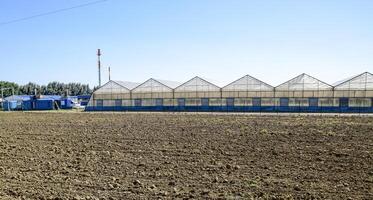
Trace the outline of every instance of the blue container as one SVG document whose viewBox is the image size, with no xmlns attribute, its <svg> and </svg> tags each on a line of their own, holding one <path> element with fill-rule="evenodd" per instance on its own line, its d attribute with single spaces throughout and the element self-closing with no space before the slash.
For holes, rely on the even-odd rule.
<svg viewBox="0 0 373 200">
<path fill-rule="evenodd" d="M 92 95 L 78 95 L 77 98 L 79 100 L 89 101 L 91 96 Z"/>
<path fill-rule="evenodd" d="M 67 98 L 66 99 L 62 99 L 60 103 L 61 107 L 61 109 L 72 109 L 73 105 L 73 103 L 71 99 Z"/>
<path fill-rule="evenodd" d="M 83 106 L 87 106 L 91 96 L 89 95 L 78 95 L 77 97 L 79 103 L 80 101 L 80 105 Z"/>
<path fill-rule="evenodd" d="M 4 108 L 5 111 L 11 110 L 13 110 L 17 109 L 17 101 L 5 101 L 3 102 Z"/>
<path fill-rule="evenodd" d="M 26 100 L 28 101 L 23 101 L 22 104 L 22 110 L 32 110 L 32 101 L 30 100 Z"/>
<path fill-rule="evenodd" d="M 35 101 L 35 105 L 34 109 L 37 110 L 53 110 L 54 108 L 54 100 L 50 99 L 38 99 Z"/>
</svg>

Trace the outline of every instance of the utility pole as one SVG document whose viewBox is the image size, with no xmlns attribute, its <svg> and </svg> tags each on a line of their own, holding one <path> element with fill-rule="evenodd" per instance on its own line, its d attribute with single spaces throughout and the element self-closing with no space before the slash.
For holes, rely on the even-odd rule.
<svg viewBox="0 0 373 200">
<path fill-rule="evenodd" d="M 108 69 L 109 75 L 109 82 L 111 79 L 111 69 L 109 65 Z"/>
<path fill-rule="evenodd" d="M 98 76 L 99 80 L 99 87 L 101 87 L 101 61 L 100 60 L 101 52 L 99 48 L 97 52 L 98 60 L 98 74 L 99 78 Z"/>
</svg>

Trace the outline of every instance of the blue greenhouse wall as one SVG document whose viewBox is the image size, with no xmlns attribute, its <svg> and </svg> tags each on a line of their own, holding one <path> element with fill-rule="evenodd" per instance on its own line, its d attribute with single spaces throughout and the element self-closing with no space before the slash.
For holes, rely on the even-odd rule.
<svg viewBox="0 0 373 200">
<path fill-rule="evenodd" d="M 282 106 L 261 106 L 263 107 L 255 106 L 257 107 L 251 106 L 196 106 L 139 106 L 135 107 L 125 106 L 100 106 L 96 107 L 92 106 L 87 106 L 85 110 L 88 111 L 160 111 L 183 112 L 278 112 L 315 113 L 373 113 L 373 107 L 350 107 L 346 108 L 340 107 L 304 107 Z"/>
</svg>

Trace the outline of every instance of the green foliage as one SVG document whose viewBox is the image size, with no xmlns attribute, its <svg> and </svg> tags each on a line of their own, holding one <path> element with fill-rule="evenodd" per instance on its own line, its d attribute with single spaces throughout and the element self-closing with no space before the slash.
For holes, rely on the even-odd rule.
<svg viewBox="0 0 373 200">
<path fill-rule="evenodd" d="M 14 94 L 18 94 L 19 92 L 19 85 L 15 83 L 11 82 L 4 81 L 0 81 L 0 90 L 2 89 L 3 88 L 13 88 L 14 90 Z M 3 92 L 4 96 L 8 96 L 12 95 L 12 89 L 5 89 L 7 90 L 3 90 Z M 1 95 L 1 91 L 0 91 L 0 95 Z"/>
<path fill-rule="evenodd" d="M 30 95 L 34 94 L 35 89 L 39 89 L 40 87 L 41 86 L 34 83 L 31 83 L 31 82 L 25 85 L 21 86 L 20 87 L 20 94 Z"/>
<path fill-rule="evenodd" d="M 51 82 L 46 85 L 39 85 L 35 83 L 31 83 L 31 82 L 24 85 L 19 86 L 18 84 L 10 82 L 0 81 L 0 88 L 14 88 L 14 94 L 18 95 L 19 94 L 27 95 L 31 95 L 35 94 L 35 88 L 37 92 L 37 94 L 46 95 L 63 95 L 61 96 L 68 95 L 73 96 L 80 95 L 84 95 L 92 93 L 92 90 L 90 89 L 88 84 L 74 83 L 69 83 L 67 84 L 54 81 L 55 82 Z M 12 90 L 5 90 L 4 93 L 4 97 L 12 95 Z"/>
</svg>

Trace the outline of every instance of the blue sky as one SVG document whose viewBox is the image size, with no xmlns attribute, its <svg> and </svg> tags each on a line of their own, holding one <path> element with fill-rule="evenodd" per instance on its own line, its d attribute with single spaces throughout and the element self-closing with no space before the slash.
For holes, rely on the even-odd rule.
<svg viewBox="0 0 373 200">
<path fill-rule="evenodd" d="M 367 71 L 373 72 L 373 0 L 316 0 L 310 1 L 288 0 L 258 1 L 244 0 L 110 0 L 98 4 L 29 20 L 0 26 L 1 49 L 0 80 L 12 81 L 23 84 L 30 81 L 42 84 L 52 81 L 88 83 L 92 86 L 97 84 L 96 48 L 102 48 L 103 82 L 108 80 L 106 66 L 112 66 L 112 79 L 141 82 L 151 77 L 184 82 L 197 75 L 211 79 L 221 86 L 245 75 L 249 74 L 275 86 L 303 72 L 314 76 L 328 83 L 333 83 L 341 79 Z M 91 0 L 61 0 L 57 1 L 43 0 L 0 0 L 0 23 L 7 21 L 86 3 Z"/>
</svg>

